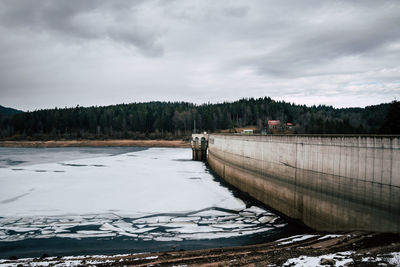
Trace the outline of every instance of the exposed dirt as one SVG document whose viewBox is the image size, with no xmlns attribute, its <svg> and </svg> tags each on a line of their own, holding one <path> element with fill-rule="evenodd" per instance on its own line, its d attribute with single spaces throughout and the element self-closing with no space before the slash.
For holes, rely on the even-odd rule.
<svg viewBox="0 0 400 267">
<path fill-rule="evenodd" d="M 288 259 L 299 257 L 303 255 L 313 256 L 324 255 L 331 253 L 350 251 L 354 251 L 354 262 L 348 266 L 359 266 L 364 255 L 371 257 L 384 253 L 395 252 L 400 252 L 400 240 L 399 235 L 382 234 L 374 233 L 351 233 L 336 237 L 328 238 L 320 240 L 321 235 L 302 241 L 281 245 L 280 242 L 272 242 L 256 245 L 226 248 L 211 249 L 194 251 L 185 251 L 147 254 L 133 256 L 135 260 L 133 262 L 126 258 L 123 262 L 125 266 L 131 264 L 137 266 L 159 265 L 162 266 L 181 265 L 222 266 L 264 266 L 271 265 L 282 266 Z M 158 259 L 148 259 L 157 255 Z"/>
<path fill-rule="evenodd" d="M 152 147 L 190 147 L 190 143 L 188 141 L 176 140 L 129 140 L 123 139 L 125 140 L 68 140 L 46 141 L 0 141 L 0 147 L 104 147 L 127 146 Z"/>
<path fill-rule="evenodd" d="M 175 251 L 113 256 L 88 256 L 81 258 L 79 263 L 83 265 L 110 266 L 282 266 L 288 259 L 295 258 L 303 258 L 303 256 L 317 256 L 326 255 L 332 253 L 337 253 L 338 257 L 344 257 L 351 261 L 344 266 L 375 266 L 379 263 L 383 266 L 396 266 L 388 263 L 391 256 L 387 253 L 396 252 L 400 252 L 400 235 L 390 234 L 353 232 L 351 233 L 342 233 L 339 235 L 325 235 L 321 233 L 311 233 L 313 236 L 305 240 L 296 242 L 290 241 L 286 243 L 281 240 L 262 244 L 225 248 L 220 248 L 190 251 Z M 72 259 L 57 258 L 53 258 L 30 259 L 28 264 L 40 264 L 50 265 L 67 263 Z M 326 265 L 333 265 L 338 258 L 327 259 L 323 258 L 320 263 Z M 24 263 L 10 260 L 8 263 L 19 263 L 25 267 Z M 292 266 L 289 263 L 284 266 Z M 342 253 L 346 251 L 350 253 Z M 341 256 L 340 251 L 344 256 Z"/>
</svg>

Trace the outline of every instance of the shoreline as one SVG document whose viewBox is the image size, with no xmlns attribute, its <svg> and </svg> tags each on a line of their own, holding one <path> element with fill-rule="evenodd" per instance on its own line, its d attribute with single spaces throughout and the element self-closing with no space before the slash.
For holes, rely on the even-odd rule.
<svg viewBox="0 0 400 267">
<path fill-rule="evenodd" d="M 107 255 L 69 256 L 64 257 L 44 255 L 39 258 L 29 258 L 21 259 L 13 258 L 0 260 L 0 265 L 11 266 L 27 266 L 33 264 L 37 266 L 48 266 L 58 264 L 72 266 L 116 266 L 173 266 L 283 266 L 320 266 L 324 265 L 335 266 L 378 266 L 381 262 L 388 266 L 397 266 L 400 262 L 400 236 L 395 234 L 363 232 L 346 232 L 333 234 L 314 232 L 307 234 L 299 235 L 259 244 L 196 250 L 175 250 L 156 252 L 127 254 Z"/>
<path fill-rule="evenodd" d="M 177 140 L 141 140 L 119 139 L 113 139 L 111 140 L 61 140 L 39 141 L 0 141 L 0 147 L 15 147 L 22 148 L 27 147 L 40 148 L 63 147 L 131 147 L 166 147 L 185 148 L 189 148 L 191 144 L 187 141 Z"/>
</svg>

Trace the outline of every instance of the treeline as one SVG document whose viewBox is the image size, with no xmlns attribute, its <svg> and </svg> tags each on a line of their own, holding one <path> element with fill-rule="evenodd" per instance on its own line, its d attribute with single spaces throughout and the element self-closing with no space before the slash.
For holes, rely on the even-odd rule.
<svg viewBox="0 0 400 267">
<path fill-rule="evenodd" d="M 363 134 L 400 133 L 393 130 L 396 125 L 390 118 L 399 118 L 398 108 L 392 108 L 398 106 L 398 102 L 377 105 L 364 108 L 353 108 L 337 109 L 330 106 L 313 106 L 297 105 L 280 101 L 275 101 L 268 97 L 256 99 L 244 99 L 234 102 L 228 102 L 217 104 L 209 104 L 197 105 L 185 102 L 155 102 L 124 104 L 101 107 L 84 107 L 48 109 L 0 116 L 0 138 L 12 140 L 29 139 L 39 140 L 56 139 L 98 139 L 115 138 L 152 139 L 160 138 L 169 139 L 175 139 L 189 136 L 194 127 L 194 120 L 198 131 L 217 132 L 223 130 L 250 125 L 254 125 L 261 129 L 265 127 L 268 120 L 279 120 L 283 122 L 290 122 L 294 124 L 294 133 L 327 134 Z"/>
</svg>

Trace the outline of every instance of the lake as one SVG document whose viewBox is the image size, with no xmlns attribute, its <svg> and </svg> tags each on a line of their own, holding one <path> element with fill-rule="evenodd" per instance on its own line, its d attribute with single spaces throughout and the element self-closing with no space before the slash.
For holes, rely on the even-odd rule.
<svg viewBox="0 0 400 267">
<path fill-rule="evenodd" d="M 137 252 L 205 248 L 259 243 L 296 230 L 277 215 L 250 200 L 243 198 L 225 186 L 209 170 L 205 163 L 191 160 L 191 149 L 183 148 L 149 148 L 123 147 L 103 148 L 0 148 L 0 258 L 19 257 L 36 257 L 46 254 L 53 256 L 66 255 L 135 253 Z"/>
</svg>

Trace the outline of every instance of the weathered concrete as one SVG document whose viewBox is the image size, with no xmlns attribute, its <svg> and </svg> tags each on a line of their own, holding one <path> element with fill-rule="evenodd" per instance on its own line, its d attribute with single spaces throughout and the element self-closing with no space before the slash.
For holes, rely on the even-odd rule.
<svg viewBox="0 0 400 267">
<path fill-rule="evenodd" d="M 203 133 L 205 134 L 192 134 L 191 142 L 192 154 L 192 159 L 198 161 L 206 161 L 207 159 L 208 136 L 208 135 L 209 134 Z"/>
<path fill-rule="evenodd" d="M 217 135 L 209 135 L 209 152 L 208 161 L 212 169 L 229 183 L 289 217 L 300 220 L 308 226 L 317 230 L 337 231 L 342 230 L 362 230 L 400 233 L 400 138 L 396 136 L 321 136 L 305 135 L 259 136 Z"/>
</svg>

